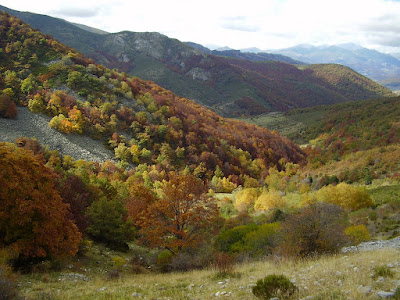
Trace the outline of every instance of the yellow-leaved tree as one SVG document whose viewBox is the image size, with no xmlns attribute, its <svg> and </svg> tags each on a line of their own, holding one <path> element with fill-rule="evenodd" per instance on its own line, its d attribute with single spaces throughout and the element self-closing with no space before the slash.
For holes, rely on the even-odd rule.
<svg viewBox="0 0 400 300">
<path fill-rule="evenodd" d="M 368 192 L 365 187 L 358 187 L 345 183 L 341 183 L 335 186 L 329 185 L 324 187 L 317 191 L 315 195 L 317 200 L 323 202 L 334 204 L 343 207 L 343 208 L 351 211 L 355 211 L 359 209 L 372 206 L 373 202 Z"/>
<path fill-rule="evenodd" d="M 239 211 L 247 211 L 255 202 L 259 195 L 259 190 L 256 188 L 247 188 L 238 192 L 235 196 L 235 200 L 234 204 L 235 208 Z"/>
<path fill-rule="evenodd" d="M 279 191 L 274 190 L 270 190 L 270 191 L 263 192 L 256 200 L 255 202 L 254 209 L 260 211 L 267 211 L 271 209 L 277 208 L 281 209 L 286 207 L 287 205 L 286 201 L 283 199 Z"/>
</svg>

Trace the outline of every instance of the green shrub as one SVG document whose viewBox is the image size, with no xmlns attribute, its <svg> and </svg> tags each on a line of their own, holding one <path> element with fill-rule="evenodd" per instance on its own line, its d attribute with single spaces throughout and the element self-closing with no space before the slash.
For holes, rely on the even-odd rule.
<svg viewBox="0 0 400 300">
<path fill-rule="evenodd" d="M 400 288 L 397 288 L 395 291 L 393 298 L 393 299 L 398 300 L 400 300 Z"/>
<path fill-rule="evenodd" d="M 374 269 L 374 273 L 373 278 L 382 277 L 386 277 L 393 278 L 395 274 L 393 270 L 391 270 L 388 266 L 384 265 L 380 266 L 376 266 Z"/>
<path fill-rule="evenodd" d="M 258 226 L 257 230 L 247 233 L 244 239 L 244 247 L 247 252 L 252 255 L 266 255 L 273 251 L 272 250 L 277 244 L 278 237 L 278 233 L 282 226 L 278 223 L 266 223 Z"/>
<path fill-rule="evenodd" d="M 168 250 L 163 250 L 165 251 L 160 252 L 157 257 L 157 265 L 163 273 L 164 272 L 168 272 L 170 269 L 170 264 L 172 260 L 174 255 Z"/>
<path fill-rule="evenodd" d="M 121 270 L 126 263 L 126 260 L 124 258 L 120 257 L 115 257 L 111 260 L 113 261 L 113 265 L 117 270 Z"/>
<path fill-rule="evenodd" d="M 217 237 L 215 243 L 215 247 L 218 251 L 225 252 L 239 252 L 244 246 L 244 237 L 250 232 L 257 230 L 257 225 L 253 224 L 245 225 L 238 226 L 228 230 L 221 232 Z"/>
<path fill-rule="evenodd" d="M 90 224 L 87 229 L 88 234 L 95 240 L 105 243 L 111 248 L 119 250 L 126 250 L 129 248 L 126 244 L 134 238 L 134 229 L 133 222 L 126 218 L 127 214 L 126 210 L 122 202 L 117 199 L 109 200 L 105 197 L 93 202 L 86 211 L 90 220 Z"/>
<path fill-rule="evenodd" d="M 368 216 L 369 220 L 374 221 L 378 220 L 377 219 L 377 215 L 376 211 L 371 211 Z"/>
<path fill-rule="evenodd" d="M 267 276 L 263 279 L 258 280 L 252 290 L 253 294 L 258 298 L 263 299 L 269 299 L 275 297 L 281 297 L 286 298 L 292 296 L 296 292 L 297 288 L 288 278 L 283 275 L 277 275 L 273 274 Z"/>
</svg>

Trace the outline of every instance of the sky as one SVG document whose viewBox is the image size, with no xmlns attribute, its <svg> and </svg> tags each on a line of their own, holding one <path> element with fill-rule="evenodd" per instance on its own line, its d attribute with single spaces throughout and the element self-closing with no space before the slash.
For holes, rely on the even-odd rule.
<svg viewBox="0 0 400 300">
<path fill-rule="evenodd" d="M 265 50 L 285 48 L 300 44 L 327 45 L 346 43 L 355 43 L 365 47 L 388 53 L 400 53 L 400 0 L 240 0 L 204 0 L 200 1 L 184 0 L 153 0 L 149 1 L 119 0 L 34 0 L 0 0 L 0 4 L 15 10 L 44 14 L 65 19 L 69 21 L 83 24 L 111 32 L 117 32 L 125 30 L 140 32 L 159 32 L 173 38 L 197 43 L 213 48 L 226 46 L 235 49 L 243 49 L 253 47 Z"/>
</svg>

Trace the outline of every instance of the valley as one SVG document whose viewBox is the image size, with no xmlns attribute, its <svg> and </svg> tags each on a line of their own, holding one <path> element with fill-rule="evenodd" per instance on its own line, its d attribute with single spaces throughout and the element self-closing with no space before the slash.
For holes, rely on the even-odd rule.
<svg viewBox="0 0 400 300">
<path fill-rule="evenodd" d="M 9 11 L 0 13 L 0 186 L 0 293 L 7 299 L 207 299 L 218 297 L 237 299 L 273 298 L 290 299 L 376 299 L 385 295 L 397 300 L 400 294 L 399 247 L 400 213 L 400 98 L 386 88 L 344 66 L 332 64 L 305 65 L 281 56 L 244 57 L 236 52 L 210 54 L 158 33 L 119 32 L 114 34 L 80 26 L 47 16 Z M 383 247 L 362 252 L 364 242 L 371 244 L 375 242 Z M 42 33 L 23 21 L 19 17 L 39 28 L 54 31 Z"/>
</svg>

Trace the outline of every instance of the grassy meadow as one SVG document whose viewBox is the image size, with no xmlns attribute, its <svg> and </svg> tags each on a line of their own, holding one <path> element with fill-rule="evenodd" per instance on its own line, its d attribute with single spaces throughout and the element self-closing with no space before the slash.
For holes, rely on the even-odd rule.
<svg viewBox="0 0 400 300">
<path fill-rule="evenodd" d="M 20 276 L 21 295 L 28 299 L 132 299 L 141 297 L 145 299 L 208 299 L 228 296 L 232 299 L 255 299 L 251 291 L 252 286 L 260 279 L 270 274 L 284 274 L 299 288 L 293 299 L 300 299 L 312 296 L 316 299 L 377 299 L 376 292 L 394 290 L 400 283 L 400 253 L 398 249 L 387 248 L 375 251 L 328 256 L 312 259 L 298 260 L 280 259 L 273 257 L 257 262 L 248 262 L 236 265 L 231 273 L 222 275 L 212 268 L 181 273 L 156 274 L 152 273 L 135 275 L 128 266 L 124 266 L 119 278 L 111 279 L 108 273 L 112 265 L 111 260 L 104 257 L 96 268 L 90 268 L 76 261 L 62 272 L 42 273 Z M 375 268 L 390 265 L 391 273 L 380 279 L 376 274 Z M 367 293 L 359 286 L 370 287 L 371 291 Z M 85 279 L 80 278 L 75 274 L 83 274 Z"/>
</svg>

